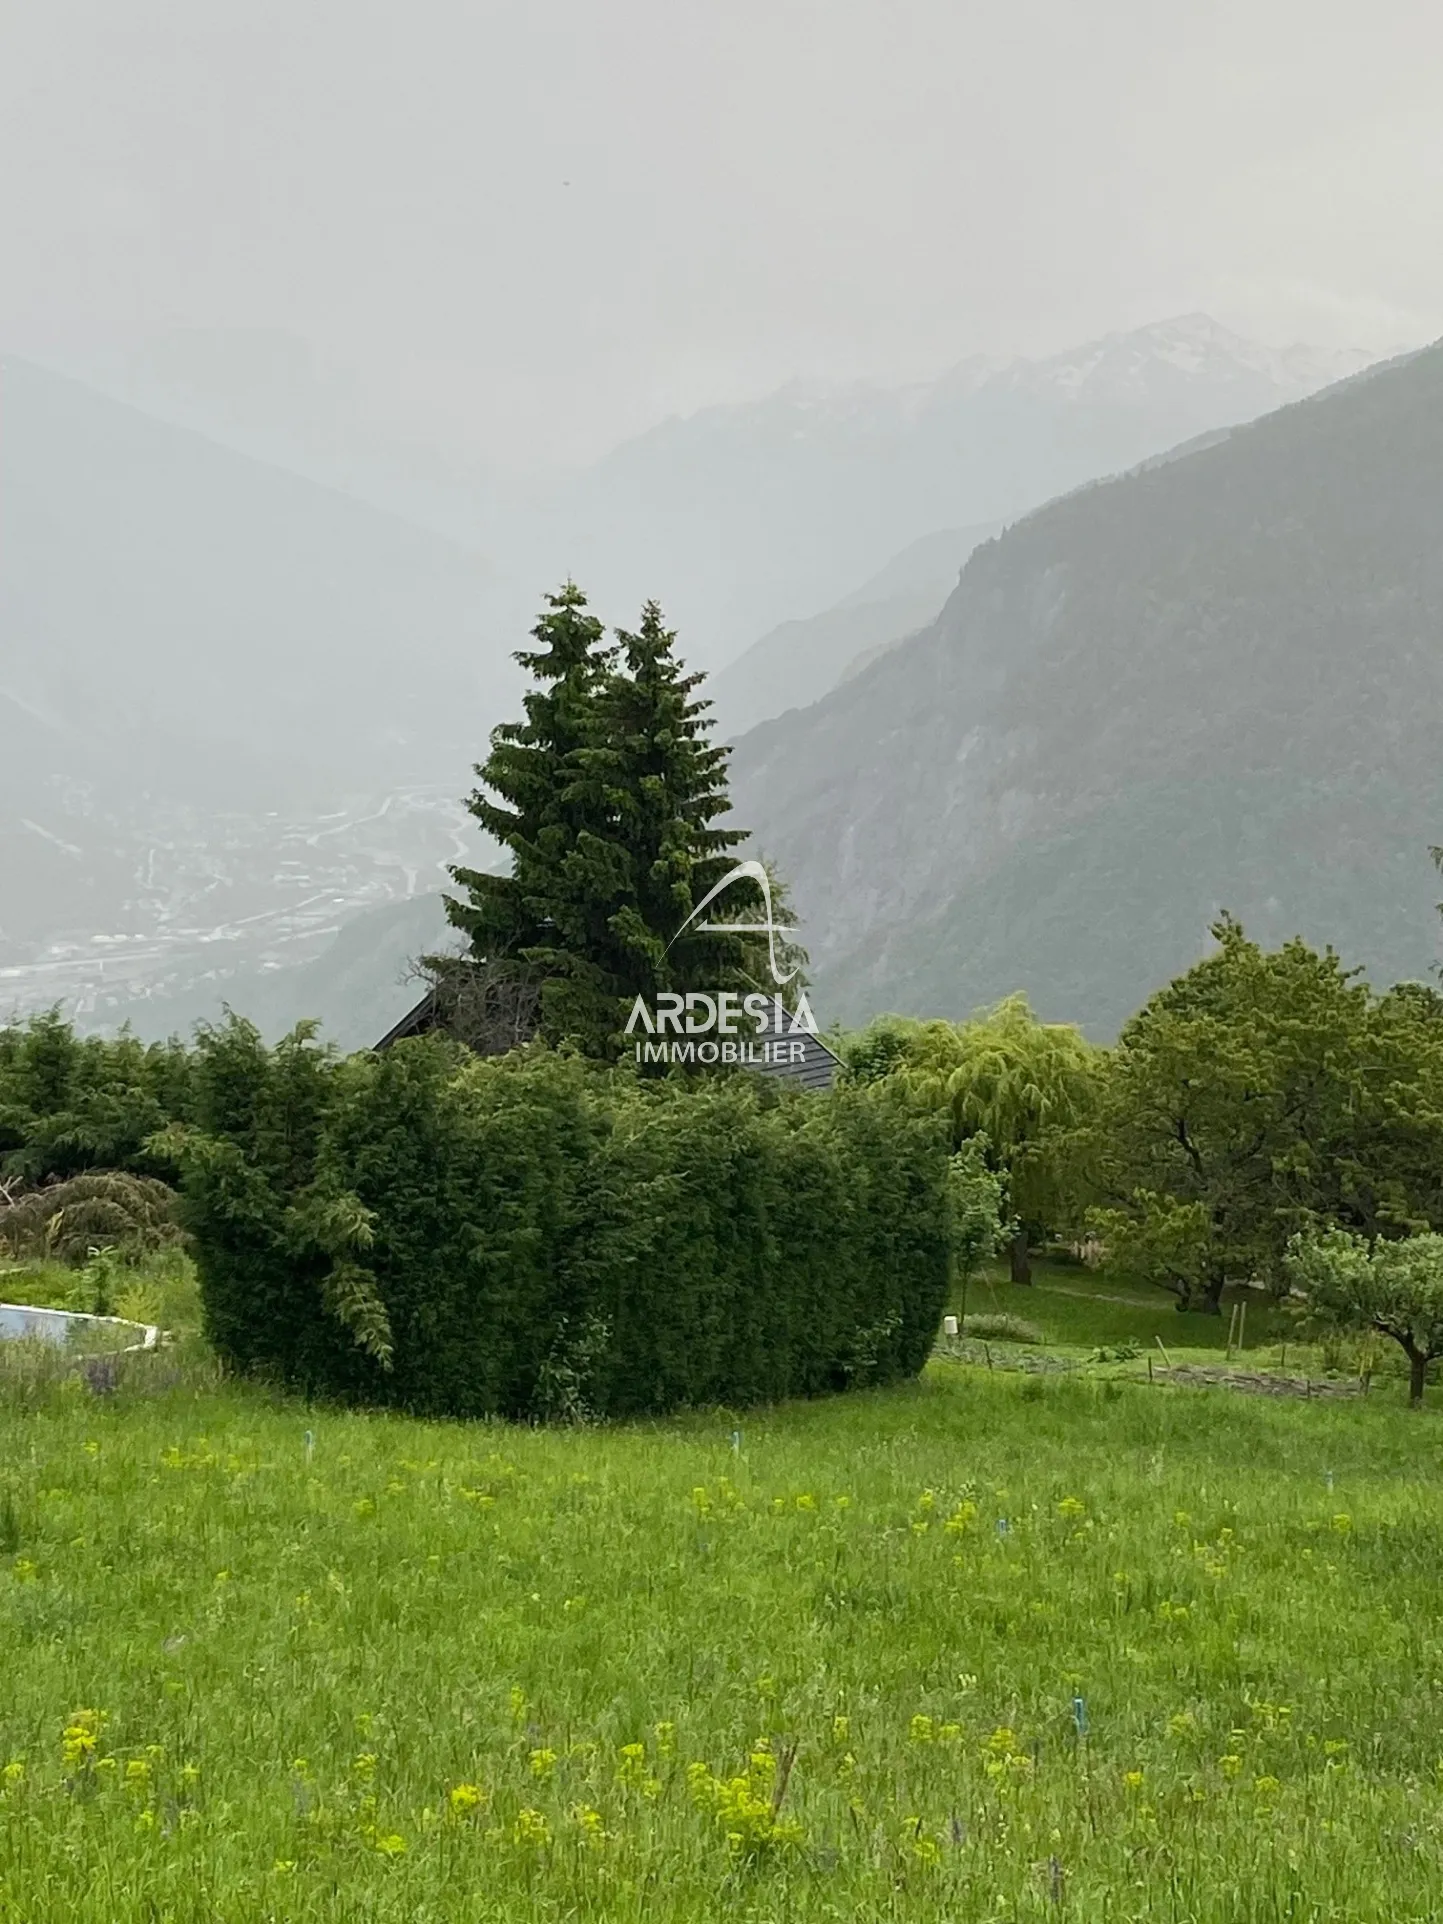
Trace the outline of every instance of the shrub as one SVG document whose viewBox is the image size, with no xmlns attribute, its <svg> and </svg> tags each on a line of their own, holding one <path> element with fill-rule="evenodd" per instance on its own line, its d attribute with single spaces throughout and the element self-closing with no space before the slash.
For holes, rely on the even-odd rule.
<svg viewBox="0 0 1443 1924">
<path fill-rule="evenodd" d="M 977 1340 L 1004 1341 L 1027 1345 L 1041 1345 L 1046 1338 L 1038 1326 L 1018 1316 L 1007 1313 L 987 1313 L 970 1316 L 965 1319 L 963 1335 Z"/>
<path fill-rule="evenodd" d="M 271 1051 L 245 1023 L 233 1022 L 199 1042 L 196 1129 L 172 1131 L 163 1149 L 179 1159 L 209 1334 L 232 1366 L 275 1374 L 305 1390 L 453 1415 L 626 1415 L 822 1392 L 914 1374 L 926 1358 L 945 1297 L 953 1234 L 945 1135 L 884 1089 L 850 1088 L 812 1097 L 742 1074 L 693 1081 L 640 1078 L 537 1048 L 481 1061 L 434 1037 L 338 1061 L 301 1032 Z"/>
<path fill-rule="evenodd" d="M 113 1251 L 129 1262 L 178 1241 L 182 1233 L 176 1215 L 176 1193 L 161 1181 L 120 1171 L 98 1171 L 16 1194 L 0 1205 L 0 1252 L 18 1261 L 49 1260 L 69 1265 L 85 1264 L 96 1250 Z"/>
<path fill-rule="evenodd" d="M 15 1177 L 32 1184 L 69 1178 L 85 1171 L 126 1169 L 163 1178 L 174 1170 L 147 1154 L 144 1145 L 164 1124 L 188 1117 L 192 1060 L 182 1043 L 144 1045 L 126 1031 L 116 1038 L 79 1037 L 54 1009 L 19 1026 L 0 1027 L 0 1183 Z"/>
</svg>

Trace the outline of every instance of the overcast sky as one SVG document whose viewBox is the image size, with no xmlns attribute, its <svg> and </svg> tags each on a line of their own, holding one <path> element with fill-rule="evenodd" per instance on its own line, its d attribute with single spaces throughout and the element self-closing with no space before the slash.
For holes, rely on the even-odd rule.
<svg viewBox="0 0 1443 1924">
<path fill-rule="evenodd" d="M 417 437 L 480 448 L 499 461 L 578 459 L 666 413 L 761 392 L 793 376 L 896 378 L 931 373 L 973 351 L 1044 353 L 1106 331 L 1197 308 L 1266 340 L 1388 348 L 1443 334 L 1443 10 L 1419 0 L 1163 0 L 296 0 L 0 0 L 0 343 L 73 368 L 168 351 L 226 366 L 312 355 L 374 415 Z"/>
</svg>

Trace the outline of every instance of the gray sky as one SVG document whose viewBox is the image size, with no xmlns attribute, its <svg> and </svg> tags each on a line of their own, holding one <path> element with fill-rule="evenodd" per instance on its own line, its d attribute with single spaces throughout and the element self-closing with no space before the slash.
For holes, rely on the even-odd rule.
<svg viewBox="0 0 1443 1924">
<path fill-rule="evenodd" d="M 759 393 L 794 375 L 894 379 L 929 373 L 973 351 L 1043 353 L 1105 331 L 1200 307 L 1261 339 L 1389 348 L 1443 333 L 1443 11 L 1420 0 L 1209 0 L 1186 7 L 1147 0 L 297 0 L 0 0 L 0 343 L 63 365 L 89 367 L 177 330 L 228 330 L 223 355 L 284 355 L 293 336 L 380 422 L 507 460 L 582 458 L 665 413 Z"/>
</svg>

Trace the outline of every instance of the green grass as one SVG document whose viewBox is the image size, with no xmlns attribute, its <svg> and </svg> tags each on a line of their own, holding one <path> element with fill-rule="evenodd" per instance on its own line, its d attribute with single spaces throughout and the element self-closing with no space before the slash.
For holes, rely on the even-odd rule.
<svg viewBox="0 0 1443 1924">
<path fill-rule="evenodd" d="M 1131 1344 L 1157 1357 L 1159 1339 L 1169 1354 L 1189 1362 L 1223 1359 L 1234 1302 L 1246 1302 L 1245 1347 L 1234 1356 L 1243 1366 L 1276 1365 L 1283 1344 L 1300 1369 L 1306 1362 L 1320 1370 L 1331 1360 L 1350 1361 L 1356 1357 L 1357 1344 L 1335 1345 L 1336 1358 L 1300 1341 L 1297 1327 L 1279 1307 L 1255 1290 L 1227 1291 L 1221 1316 L 1177 1311 L 1174 1298 L 1163 1290 L 1072 1265 L 1037 1262 L 1032 1287 L 1014 1286 L 1003 1269 L 989 1268 L 968 1284 L 967 1315 L 1017 1314 L 1040 1328 L 1049 1347 L 1062 1353 Z"/>
<path fill-rule="evenodd" d="M 114 1298 L 106 1305 L 95 1298 L 96 1279 L 93 1273 L 56 1262 L 0 1263 L 0 1302 L 22 1305 L 107 1313 L 143 1323 L 157 1323 L 168 1329 L 195 1331 L 199 1317 L 193 1270 L 186 1258 L 178 1251 L 148 1259 L 141 1268 L 107 1274 L 106 1286 Z"/>
<path fill-rule="evenodd" d="M 0 1917 L 21 1924 L 534 1920 L 1168 1920 L 1170 1924 L 1435 1919 L 1443 1876 L 1440 1414 L 1408 1414 L 1392 1390 L 1349 1404 L 1294 1403 L 1085 1378 L 1030 1379 L 935 1363 L 917 1386 L 759 1412 L 702 1414 L 667 1424 L 553 1432 L 325 1411 L 218 1377 L 189 1339 L 167 1354 L 132 1359 L 117 1393 L 97 1398 L 73 1372 L 56 1382 L 0 1378 L 0 1783 Z M 1074 1331 L 1072 1299 L 1040 1287 L 1026 1303 L 1032 1320 Z"/>
</svg>

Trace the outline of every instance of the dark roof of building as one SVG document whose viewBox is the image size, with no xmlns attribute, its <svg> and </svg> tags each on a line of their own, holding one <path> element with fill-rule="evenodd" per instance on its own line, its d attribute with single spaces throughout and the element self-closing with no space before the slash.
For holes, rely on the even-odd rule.
<svg viewBox="0 0 1443 1924">
<path fill-rule="evenodd" d="M 841 1066 L 840 1058 L 815 1034 L 799 1033 L 788 1037 L 789 1043 L 802 1045 L 797 1059 L 769 1060 L 749 1064 L 753 1071 L 810 1091 L 824 1090 L 831 1087 Z M 435 990 L 429 992 L 373 1046 L 379 1052 L 402 1040 L 428 1033 L 440 1024 Z"/>
<path fill-rule="evenodd" d="M 396 1042 L 427 1033 L 438 1025 L 437 999 L 435 989 L 427 992 L 425 996 L 392 1027 L 373 1047 L 378 1052 L 386 1049 Z"/>
<path fill-rule="evenodd" d="M 789 1043 L 803 1045 L 799 1060 L 765 1061 L 750 1065 L 756 1072 L 781 1080 L 810 1091 L 828 1089 L 833 1085 L 841 1063 L 835 1053 L 815 1034 L 804 1033 L 788 1036 Z"/>
</svg>

